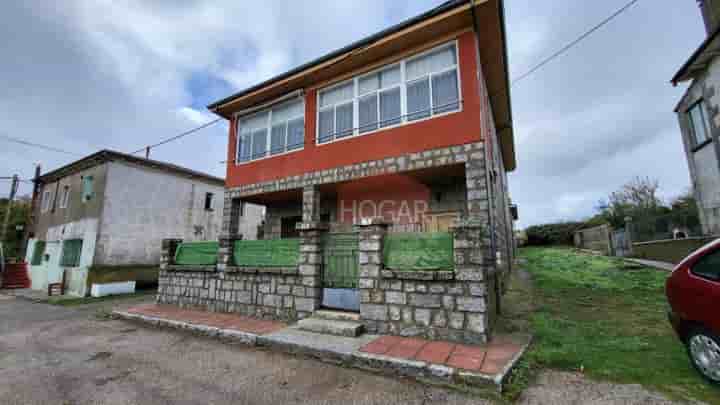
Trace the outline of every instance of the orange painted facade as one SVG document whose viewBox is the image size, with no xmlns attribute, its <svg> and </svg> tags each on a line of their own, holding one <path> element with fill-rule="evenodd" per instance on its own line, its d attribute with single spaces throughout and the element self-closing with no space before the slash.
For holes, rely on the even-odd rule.
<svg viewBox="0 0 720 405">
<path fill-rule="evenodd" d="M 303 150 L 237 165 L 234 163 L 236 151 L 236 119 L 230 123 L 226 187 L 234 187 L 273 180 L 320 170 L 326 169 L 432 149 L 475 142 L 481 139 L 481 117 L 485 116 L 480 109 L 487 105 L 480 102 L 480 83 L 477 78 L 478 67 L 477 48 L 473 32 L 464 32 L 457 37 L 462 101 L 462 107 L 460 111 L 417 122 L 404 124 L 399 126 L 322 145 L 316 145 L 316 119 L 317 89 L 311 89 L 305 92 L 305 144 Z"/>
</svg>

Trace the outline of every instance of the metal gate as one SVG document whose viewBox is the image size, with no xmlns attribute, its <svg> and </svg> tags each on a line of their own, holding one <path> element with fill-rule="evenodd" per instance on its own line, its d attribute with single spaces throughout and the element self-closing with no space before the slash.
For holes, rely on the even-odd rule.
<svg viewBox="0 0 720 405">
<path fill-rule="evenodd" d="M 323 274 L 322 281 L 323 291 L 322 306 L 330 308 L 355 311 L 359 311 L 359 301 L 358 278 L 359 273 L 358 250 L 359 236 L 357 232 L 348 233 L 329 233 L 324 236 L 323 243 Z"/>
</svg>

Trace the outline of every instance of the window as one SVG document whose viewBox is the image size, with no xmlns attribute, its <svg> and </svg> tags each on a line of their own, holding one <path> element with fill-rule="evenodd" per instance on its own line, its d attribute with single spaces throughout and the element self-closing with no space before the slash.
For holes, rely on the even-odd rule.
<svg viewBox="0 0 720 405">
<path fill-rule="evenodd" d="M 31 260 L 31 265 L 36 266 L 42 264 L 43 257 L 45 253 L 46 245 L 45 241 L 39 240 L 35 242 L 34 247 L 33 254 Z"/>
<path fill-rule="evenodd" d="M 699 145 L 710 139 L 710 136 L 708 128 L 707 116 L 707 112 L 703 101 L 701 100 L 692 106 L 687 112 L 687 114 L 692 134 L 692 141 L 695 146 Z"/>
<path fill-rule="evenodd" d="M 720 281 L 720 251 L 716 251 L 707 255 L 703 257 L 692 267 L 691 272 L 696 275 L 700 277 L 715 281 Z"/>
<path fill-rule="evenodd" d="M 323 142 L 352 135 L 354 122 L 354 82 L 350 81 L 321 92 L 319 96 L 319 136 L 320 142 Z"/>
<path fill-rule="evenodd" d="M 70 192 L 70 187 L 67 185 L 63 187 L 63 192 L 60 204 L 60 208 L 67 208 L 69 200 Z"/>
<path fill-rule="evenodd" d="M 72 239 L 70 240 L 65 240 L 63 243 L 62 254 L 60 262 L 60 265 L 64 267 L 78 267 L 80 263 L 83 241 L 82 239 Z"/>
<path fill-rule="evenodd" d="M 93 176 L 82 176 L 82 201 L 85 202 L 90 201 L 94 195 L 93 186 L 94 180 Z"/>
<path fill-rule="evenodd" d="M 406 64 L 406 77 L 408 88 L 408 108 L 409 120 L 414 120 L 436 114 L 455 110 L 459 108 L 459 100 L 458 77 L 456 47 L 445 47 L 411 59 Z"/>
<path fill-rule="evenodd" d="M 205 194 L 205 201 L 204 206 L 205 210 L 210 211 L 214 210 L 214 203 L 213 198 L 214 194 L 209 192 Z"/>
<path fill-rule="evenodd" d="M 318 95 L 318 116 L 317 143 L 320 144 L 347 137 L 371 132 L 378 129 L 454 111 L 460 110 L 460 87 L 456 44 L 446 44 L 422 54 L 372 72 L 320 91 Z"/>
<path fill-rule="evenodd" d="M 41 208 L 41 212 L 45 212 L 49 211 L 51 205 L 52 193 L 49 189 L 43 193 Z"/>
<path fill-rule="evenodd" d="M 240 118 L 238 128 L 237 162 L 244 162 L 301 149 L 304 144 L 304 104 L 302 99 L 298 99 L 283 103 L 266 110 L 244 117 Z"/>
</svg>

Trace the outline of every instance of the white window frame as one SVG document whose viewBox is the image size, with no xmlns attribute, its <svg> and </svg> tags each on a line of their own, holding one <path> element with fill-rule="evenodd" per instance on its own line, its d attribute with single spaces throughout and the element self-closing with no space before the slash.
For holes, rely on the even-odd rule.
<svg viewBox="0 0 720 405">
<path fill-rule="evenodd" d="M 52 191 L 50 190 L 45 190 L 43 193 L 42 201 L 41 206 L 41 213 L 45 213 L 49 211 L 51 206 L 52 195 Z"/>
<path fill-rule="evenodd" d="M 236 120 L 236 142 L 235 165 L 241 165 L 259 161 L 301 151 L 304 149 L 305 123 L 305 102 L 303 97 L 298 97 L 280 101 L 258 111 L 243 115 L 238 114 L 235 118 Z M 271 154 L 272 126 L 272 110 L 283 106 L 284 105 L 300 101 L 302 114 L 290 117 L 285 122 L 285 148 L 287 149 L 288 130 L 289 122 L 302 118 L 303 122 L 303 141 L 301 146 L 295 149 L 289 150 L 275 154 Z M 265 128 L 267 130 L 266 143 L 266 155 L 258 158 L 252 158 L 252 132 L 249 137 L 251 140 L 250 149 L 251 153 L 249 159 L 245 161 L 240 161 L 241 121 L 261 114 L 267 114 L 267 122 Z"/>
<path fill-rule="evenodd" d="M 694 148 L 705 144 L 712 139 L 706 106 L 705 106 L 703 98 L 689 107 L 686 111 L 686 113 L 689 123 L 691 139 L 691 143 Z M 698 141 L 698 137 L 696 132 L 695 123 L 691 112 L 697 108 L 699 109 L 702 120 L 701 124 L 702 124 L 704 131 L 702 141 Z"/>
<path fill-rule="evenodd" d="M 362 136 L 368 135 L 402 126 L 409 125 L 463 111 L 463 104 L 459 49 L 457 39 L 433 47 L 395 62 L 390 63 L 340 82 L 328 86 L 318 90 L 316 96 L 316 107 L 315 144 L 321 146 Z M 455 48 L 455 65 L 431 72 L 425 76 L 414 78 L 409 82 L 414 82 L 424 77 L 429 77 L 430 116 L 414 120 L 408 120 L 407 103 L 407 85 L 406 66 L 407 62 L 423 57 L 440 49 L 451 46 Z M 352 134 L 320 143 L 320 110 L 330 109 L 330 106 L 320 107 L 320 98 L 322 93 L 347 84 L 353 81 L 353 129 Z M 401 118 L 399 123 L 383 127 L 380 126 L 380 100 L 377 96 L 378 121 L 376 129 L 360 133 L 359 128 L 359 99 L 374 92 L 378 94 L 382 91 L 393 89 L 398 86 L 400 87 Z M 455 68 L 459 108 L 434 114 L 432 102 L 432 81 L 431 77 L 445 73 Z M 400 65 L 400 83 L 386 88 L 382 88 L 359 95 L 359 80 L 363 78 L 391 68 Z M 351 101 L 344 101 L 331 106 L 334 107 L 345 104 Z M 333 118 L 336 120 L 336 113 Z"/>
<path fill-rule="evenodd" d="M 63 185 L 63 192 L 62 197 L 60 203 L 60 209 L 64 209 L 68 207 L 69 199 L 71 189 L 69 185 L 65 185 L 64 187 Z"/>
</svg>

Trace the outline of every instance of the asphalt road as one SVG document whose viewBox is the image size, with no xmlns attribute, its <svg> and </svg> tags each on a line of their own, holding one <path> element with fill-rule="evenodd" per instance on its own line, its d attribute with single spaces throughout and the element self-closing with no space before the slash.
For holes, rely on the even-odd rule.
<svg viewBox="0 0 720 405">
<path fill-rule="evenodd" d="M 375 375 L 358 370 L 342 368 L 312 360 L 240 345 L 229 344 L 172 330 L 162 330 L 95 316 L 100 307 L 85 306 L 81 309 L 65 308 L 0 296 L 0 404 L 223 404 L 227 403 L 244 404 L 419 404 L 432 403 L 455 404 L 485 404 L 489 401 L 438 388 L 431 388 L 406 380 Z M 581 377 L 563 373 L 544 373 L 536 384 L 528 390 L 521 402 L 537 404 L 558 403 L 665 403 L 663 399 L 636 386 L 616 386 L 586 381 Z"/>
</svg>

